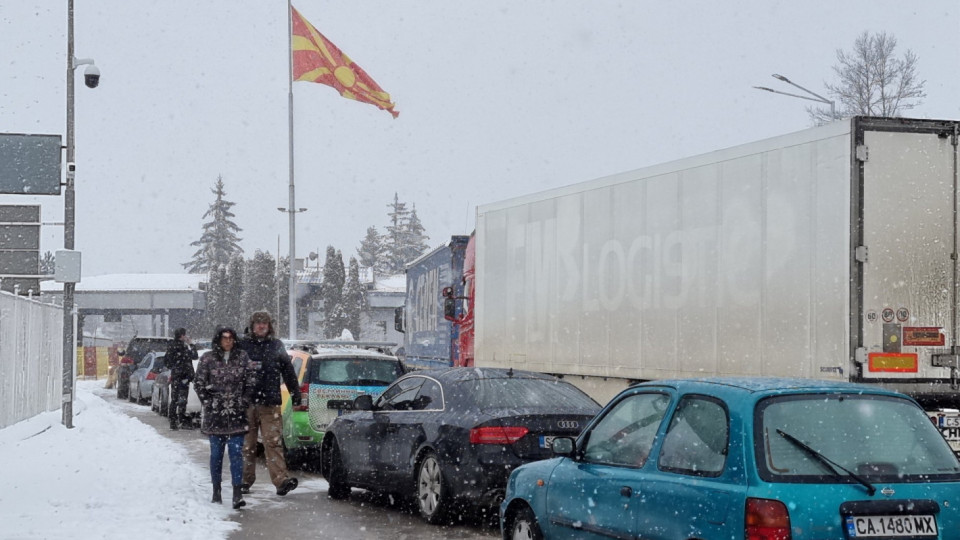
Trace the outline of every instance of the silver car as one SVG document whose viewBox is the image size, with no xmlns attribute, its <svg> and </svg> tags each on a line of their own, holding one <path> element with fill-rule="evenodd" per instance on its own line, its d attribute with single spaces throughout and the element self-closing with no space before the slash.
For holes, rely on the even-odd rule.
<svg viewBox="0 0 960 540">
<path fill-rule="evenodd" d="M 142 404 L 151 397 L 152 388 L 157 376 L 164 368 L 164 352 L 150 352 L 145 355 L 134 371 L 129 377 L 129 401 Z"/>
<path fill-rule="evenodd" d="M 168 416 L 169 411 L 170 393 L 170 372 L 169 368 L 165 367 L 157 376 L 152 387 L 150 401 L 151 409 L 162 416 Z M 186 409 L 187 416 L 193 418 L 195 422 L 199 422 L 202 406 L 191 381 L 189 388 Z M 198 366 L 199 360 L 193 360 L 194 371 Z M 198 353 L 201 357 L 207 350 L 202 349 Z"/>
</svg>

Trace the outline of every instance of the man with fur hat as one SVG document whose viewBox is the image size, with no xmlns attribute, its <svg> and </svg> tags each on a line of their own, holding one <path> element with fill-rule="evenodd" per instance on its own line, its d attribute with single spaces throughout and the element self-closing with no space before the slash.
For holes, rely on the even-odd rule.
<svg viewBox="0 0 960 540">
<path fill-rule="evenodd" d="M 252 402 L 247 412 L 250 430 L 246 435 L 243 448 L 244 462 L 242 491 L 248 494 L 256 478 L 256 451 L 259 432 L 264 448 L 266 464 L 277 494 L 283 496 L 298 486 L 297 479 L 289 475 L 285 461 L 282 440 L 281 396 L 280 385 L 282 381 L 287 386 L 293 406 L 301 403 L 299 384 L 291 360 L 281 340 L 274 337 L 274 330 L 270 314 L 265 311 L 257 311 L 251 315 L 248 335 L 239 344 L 239 349 L 245 351 L 254 365 L 257 375 Z"/>
</svg>

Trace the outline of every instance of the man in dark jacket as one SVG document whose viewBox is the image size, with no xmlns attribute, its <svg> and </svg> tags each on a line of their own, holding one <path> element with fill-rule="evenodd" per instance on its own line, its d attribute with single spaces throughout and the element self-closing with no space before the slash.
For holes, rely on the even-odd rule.
<svg viewBox="0 0 960 540">
<path fill-rule="evenodd" d="M 252 403 L 247 411 L 250 430 L 245 437 L 243 451 L 244 455 L 243 492 L 248 493 L 256 478 L 256 452 L 259 432 L 264 448 L 266 465 L 278 495 L 283 496 L 298 486 L 298 480 L 288 474 L 282 443 L 281 393 L 280 384 L 284 383 L 289 391 L 293 405 L 300 405 L 301 399 L 298 380 L 290 358 L 282 342 L 275 337 L 270 314 L 264 311 L 257 311 L 251 316 L 249 330 L 251 334 L 240 342 L 239 348 L 247 353 L 257 372 L 257 378 Z"/>
<path fill-rule="evenodd" d="M 170 429 L 176 430 L 183 426 L 191 426 L 186 416 L 186 408 L 190 382 L 194 379 L 195 373 L 192 362 L 198 358 L 198 353 L 192 345 L 191 340 L 184 328 L 177 328 L 174 334 L 174 341 L 168 345 L 164 358 L 165 365 L 170 371 L 170 400 L 168 408 L 168 413 L 170 424 Z"/>
</svg>

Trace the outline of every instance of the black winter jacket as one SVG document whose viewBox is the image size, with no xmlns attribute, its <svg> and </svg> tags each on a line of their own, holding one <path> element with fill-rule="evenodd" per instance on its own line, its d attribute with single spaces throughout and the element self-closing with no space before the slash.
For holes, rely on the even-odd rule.
<svg viewBox="0 0 960 540">
<path fill-rule="evenodd" d="M 246 352 L 257 371 L 257 380 L 256 387 L 253 397 L 253 403 L 261 405 L 278 406 L 282 403 L 280 387 L 281 382 L 285 384 L 290 394 L 293 405 L 299 405 L 301 401 L 301 394 L 299 388 L 299 383 L 290 358 L 285 349 L 281 340 L 274 338 L 263 338 L 249 337 L 240 341 L 238 348 Z"/>
<path fill-rule="evenodd" d="M 252 398 L 256 382 L 256 371 L 245 352 L 234 348 L 231 352 L 228 360 L 224 360 L 222 351 L 210 351 L 204 354 L 199 363 L 194 384 L 195 390 L 203 405 L 201 432 L 208 435 L 232 435 L 246 433 L 249 429 L 246 412 Z"/>
<path fill-rule="evenodd" d="M 165 366 L 171 371 L 170 378 L 171 381 L 192 381 L 195 375 L 195 371 L 192 362 L 198 358 L 198 353 L 193 347 L 184 342 L 179 340 L 175 340 L 168 345 L 164 358 Z"/>
</svg>

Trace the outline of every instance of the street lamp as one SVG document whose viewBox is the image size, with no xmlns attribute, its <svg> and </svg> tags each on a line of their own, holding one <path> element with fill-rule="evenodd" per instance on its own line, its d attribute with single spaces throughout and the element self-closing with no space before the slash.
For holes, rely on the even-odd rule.
<svg viewBox="0 0 960 540">
<path fill-rule="evenodd" d="M 296 295 L 295 245 L 295 214 L 305 212 L 308 208 L 293 208 L 293 186 L 291 183 L 290 190 L 290 195 L 291 209 L 280 207 L 276 210 L 289 214 L 289 265 L 290 269 L 288 287 L 288 337 L 292 340 L 297 338 Z"/>
<path fill-rule="evenodd" d="M 76 167 L 75 160 L 74 96 L 74 78 L 76 68 L 81 65 L 87 65 L 84 76 L 86 86 L 93 88 L 99 86 L 100 72 L 92 59 L 87 58 L 79 59 L 74 56 L 74 0 L 68 0 L 67 48 L 66 145 L 66 155 L 67 167 L 64 200 L 64 250 L 73 250 L 75 243 L 75 195 L 74 184 Z M 75 282 L 64 282 L 63 297 L 63 327 L 62 422 L 67 429 L 72 428 L 73 380 L 74 363 L 73 356 L 76 349 L 73 321 Z"/>
<path fill-rule="evenodd" d="M 755 86 L 753 88 L 787 96 L 813 101 L 830 105 L 832 119 L 838 119 L 835 110 L 835 102 L 817 94 L 793 82 L 783 75 L 777 74 L 772 74 L 773 77 L 799 89 L 814 97 L 807 96 L 784 92 L 772 89 L 767 87 Z"/>
</svg>

